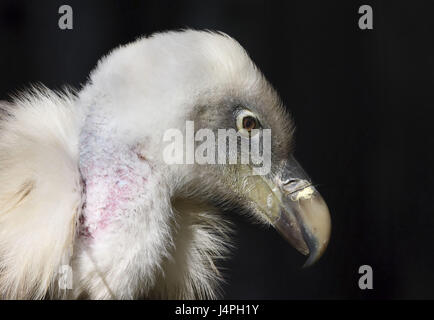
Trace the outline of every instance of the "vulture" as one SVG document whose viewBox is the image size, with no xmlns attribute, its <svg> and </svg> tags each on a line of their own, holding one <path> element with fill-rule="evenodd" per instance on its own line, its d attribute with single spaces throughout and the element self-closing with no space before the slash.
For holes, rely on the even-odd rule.
<svg viewBox="0 0 434 320">
<path fill-rule="evenodd" d="M 328 243 L 331 227 L 328 206 L 294 157 L 294 122 L 278 95 L 238 42 L 224 33 L 187 29 L 153 34 L 117 48 L 101 59 L 80 90 L 67 89 L 54 91 L 38 84 L 0 104 L 0 299 L 214 299 L 220 296 L 222 275 L 218 270 L 219 260 L 226 257 L 231 246 L 231 226 L 221 213 L 244 212 L 263 224 L 272 226 L 300 252 L 308 257 L 306 265 L 314 263 L 323 253 Z M 183 149 L 190 138 L 197 156 L 200 143 L 207 138 L 228 157 L 248 152 L 246 157 L 220 163 L 210 147 L 206 151 L 208 162 L 191 161 L 188 149 L 177 158 L 185 161 L 168 161 L 168 157 Z M 269 168 L 262 171 L 252 155 L 254 138 L 259 148 L 258 155 L 270 156 Z M 227 140 L 216 136 L 224 129 L 236 131 L 236 149 L 226 147 Z M 183 134 L 184 139 L 168 139 L 170 130 Z M 197 136 L 203 128 L 214 134 L 215 142 L 209 135 Z M 239 141 L 247 141 L 247 149 L 239 146 Z"/>
</svg>

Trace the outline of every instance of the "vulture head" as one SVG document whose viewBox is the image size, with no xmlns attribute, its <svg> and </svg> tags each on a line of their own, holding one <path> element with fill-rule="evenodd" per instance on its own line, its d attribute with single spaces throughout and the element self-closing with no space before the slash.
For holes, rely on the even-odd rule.
<svg viewBox="0 0 434 320">
<path fill-rule="evenodd" d="M 58 295 L 58 290 L 52 290 L 52 279 L 58 279 L 58 265 L 70 265 L 74 278 L 70 296 L 78 298 L 137 298 L 144 297 L 199 298 L 216 296 L 219 273 L 213 262 L 223 256 L 229 240 L 220 212 L 225 210 L 249 213 L 263 223 L 272 226 L 300 252 L 308 257 L 306 265 L 314 263 L 323 253 L 328 243 L 331 225 L 327 205 L 293 155 L 294 123 L 277 94 L 237 41 L 222 33 L 186 30 L 181 32 L 160 33 L 117 48 L 101 60 L 83 89 L 75 96 L 59 96 L 46 90 L 15 102 L 37 105 L 45 98 L 54 101 L 56 111 L 40 111 L 55 113 L 52 118 L 61 119 L 51 130 L 60 130 L 61 142 L 56 145 L 66 157 L 48 157 L 57 151 L 46 152 L 43 172 L 53 170 L 45 166 L 62 170 L 77 166 L 76 175 L 61 174 L 77 191 L 63 202 L 63 207 L 80 208 L 72 214 L 70 209 L 56 209 L 75 223 L 75 231 L 72 236 L 64 236 L 68 223 L 57 226 L 51 240 L 64 244 L 61 248 L 72 248 L 67 255 L 61 250 L 38 275 L 44 279 L 43 285 L 21 285 L 21 292 Z M 11 297 L 19 293 L 9 287 L 11 280 L 0 275 L 0 282 Z M 63 199 L 54 179 L 52 185 L 39 187 L 53 189 L 53 198 Z M 37 180 L 26 177 L 25 181 L 35 181 L 32 188 L 38 188 Z M 56 165 L 56 161 L 68 161 L 68 166 Z M 23 282 L 27 271 L 23 270 L 18 282 Z M 39 204 L 31 206 L 36 210 L 43 205 Z M 13 266 L 5 265 L 4 271 Z"/>
</svg>

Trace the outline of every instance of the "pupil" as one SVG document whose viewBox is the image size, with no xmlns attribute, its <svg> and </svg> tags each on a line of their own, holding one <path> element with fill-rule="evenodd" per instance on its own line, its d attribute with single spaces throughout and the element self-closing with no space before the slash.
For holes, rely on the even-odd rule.
<svg viewBox="0 0 434 320">
<path fill-rule="evenodd" d="M 244 128 L 247 129 L 253 129 L 255 127 L 255 123 L 252 117 L 246 117 L 244 120 Z"/>
</svg>

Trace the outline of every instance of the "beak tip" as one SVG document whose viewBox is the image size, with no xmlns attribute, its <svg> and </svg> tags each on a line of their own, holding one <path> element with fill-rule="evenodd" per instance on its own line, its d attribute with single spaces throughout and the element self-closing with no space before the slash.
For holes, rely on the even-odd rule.
<svg viewBox="0 0 434 320">
<path fill-rule="evenodd" d="M 308 241 L 309 251 L 310 253 L 308 258 L 305 263 L 304 262 L 303 268 L 309 267 L 315 264 L 322 256 L 326 250 L 327 247 L 329 242 L 329 238 L 326 239 L 328 240 L 323 240 L 319 245 L 318 242 L 311 243 L 313 242 L 313 241 L 309 243 Z"/>
<path fill-rule="evenodd" d="M 309 256 L 305 263 L 304 263 L 302 267 L 303 269 L 306 268 L 313 266 L 320 258 L 322 254 L 318 254 L 317 252 L 312 252 Z"/>
</svg>

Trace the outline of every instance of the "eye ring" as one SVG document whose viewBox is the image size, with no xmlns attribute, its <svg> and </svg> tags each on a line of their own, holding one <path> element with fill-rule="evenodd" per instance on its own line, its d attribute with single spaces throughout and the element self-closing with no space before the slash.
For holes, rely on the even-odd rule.
<svg viewBox="0 0 434 320">
<path fill-rule="evenodd" d="M 260 124 L 258 119 L 256 115 L 250 111 L 245 109 L 240 111 L 239 111 L 236 117 L 236 121 L 237 129 L 240 133 L 247 137 L 251 135 L 251 131 L 260 128 Z"/>
</svg>

